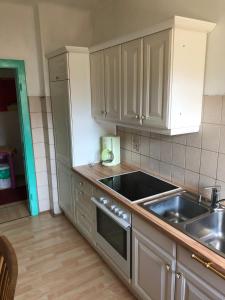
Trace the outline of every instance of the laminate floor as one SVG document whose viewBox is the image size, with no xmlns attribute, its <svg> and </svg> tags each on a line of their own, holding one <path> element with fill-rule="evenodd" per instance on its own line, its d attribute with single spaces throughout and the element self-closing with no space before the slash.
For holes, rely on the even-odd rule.
<svg viewBox="0 0 225 300">
<path fill-rule="evenodd" d="M 27 206 L 27 201 L 21 201 L 17 202 L 8 204 L 0 205 L 0 224 L 3 223 L 8 222 L 29 216 L 29 212 Z"/>
<path fill-rule="evenodd" d="M 29 217 L 0 225 L 0 234 L 4 234 L 11 242 L 16 250 L 19 266 L 19 273 L 15 300 L 37 300 L 35 299 L 48 300 L 58 299 L 65 300 L 112 300 L 122 299 L 126 300 L 134 298 L 123 284 L 115 275 L 73 226 L 68 222 L 64 216 L 53 217 L 49 214 L 43 214 L 38 217 Z"/>
</svg>

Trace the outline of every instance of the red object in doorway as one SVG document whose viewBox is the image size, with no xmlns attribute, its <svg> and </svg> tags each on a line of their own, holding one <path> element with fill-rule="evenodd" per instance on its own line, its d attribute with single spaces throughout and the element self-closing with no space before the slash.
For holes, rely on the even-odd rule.
<svg viewBox="0 0 225 300">
<path fill-rule="evenodd" d="M 7 107 L 12 104 L 17 102 L 16 87 L 14 78 L 0 78 L 0 111 L 7 111 L 8 109 Z"/>
<path fill-rule="evenodd" d="M 27 198 L 27 193 L 26 186 L 21 186 L 14 189 L 6 189 L 0 190 L 0 205 L 6 204 L 10 204 L 11 203 L 20 201 L 28 199 Z"/>
</svg>

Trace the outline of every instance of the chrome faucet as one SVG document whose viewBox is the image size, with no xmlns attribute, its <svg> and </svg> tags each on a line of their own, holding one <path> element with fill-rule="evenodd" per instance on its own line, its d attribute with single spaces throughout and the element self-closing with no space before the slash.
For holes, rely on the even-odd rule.
<svg viewBox="0 0 225 300">
<path fill-rule="evenodd" d="M 224 199 L 221 199 L 220 201 L 220 195 L 221 187 L 220 185 L 216 185 L 214 186 L 210 186 L 202 188 L 202 190 L 212 190 L 211 197 L 211 208 L 214 209 L 218 207 L 218 203 L 222 201 L 224 201 Z M 200 194 L 199 198 L 199 202 L 201 202 L 202 195 Z"/>
</svg>

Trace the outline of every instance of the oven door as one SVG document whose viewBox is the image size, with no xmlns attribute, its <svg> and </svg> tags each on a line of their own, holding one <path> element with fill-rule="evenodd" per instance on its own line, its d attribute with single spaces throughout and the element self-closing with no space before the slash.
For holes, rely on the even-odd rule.
<svg viewBox="0 0 225 300">
<path fill-rule="evenodd" d="M 130 278 L 131 268 L 130 264 L 131 262 L 130 253 L 131 255 L 130 247 L 131 249 L 131 229 L 129 224 L 118 218 L 100 204 L 94 203 L 98 205 L 96 205 L 96 242 L 97 246 L 107 254 L 119 269 L 123 272 L 126 277 Z"/>
</svg>

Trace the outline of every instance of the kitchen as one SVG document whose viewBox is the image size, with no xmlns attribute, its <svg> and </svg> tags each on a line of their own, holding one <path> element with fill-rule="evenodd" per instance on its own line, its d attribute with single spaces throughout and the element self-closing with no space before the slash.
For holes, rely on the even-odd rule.
<svg viewBox="0 0 225 300">
<path fill-rule="evenodd" d="M 58 222 L 69 231 L 69 237 L 78 239 L 80 244 L 85 243 L 85 251 L 100 255 L 114 274 L 106 277 L 120 278 L 118 292 L 111 288 L 92 286 L 98 299 L 116 298 L 132 299 L 133 295 L 139 299 L 225 299 L 224 211 L 223 204 L 225 180 L 224 167 L 224 115 L 225 104 L 222 71 L 223 61 L 219 50 L 215 46 L 215 40 L 222 48 L 222 42 L 218 38 L 223 23 L 219 17 L 197 14 L 184 12 L 186 7 L 176 7 L 171 15 L 170 9 L 166 12 L 152 1 L 151 9 L 157 14 L 146 27 L 145 10 L 148 6 L 145 0 L 140 6 L 143 19 L 138 26 L 135 22 L 129 29 L 122 18 L 127 8 L 131 16 L 135 17 L 135 3 L 124 5 L 120 1 L 103 3 L 96 1 L 92 12 L 95 16 L 95 39 L 88 45 L 81 41 L 61 44 L 65 39 L 51 46 L 46 34 L 51 27 L 40 27 L 43 40 L 41 45 L 44 62 L 41 68 L 45 79 L 49 77 L 49 91 L 47 80 L 42 87 L 46 97 L 40 100 L 45 108 L 42 113 L 46 163 L 47 169 L 37 176 L 37 181 L 46 173 L 49 204 L 42 197 L 39 205 L 40 211 L 40 222 L 34 229 L 29 228 L 29 234 L 33 234 L 33 230 L 39 235 L 45 219 L 48 225 Z M 17 294 L 18 299 L 38 299 L 42 296 L 65 299 L 89 299 L 92 295 L 72 288 L 72 282 L 65 282 L 62 271 L 60 279 L 64 286 L 61 293 L 48 276 L 46 260 L 46 269 L 41 269 L 48 281 L 42 283 L 44 290 L 41 295 L 33 285 L 29 288 L 29 281 L 22 269 Z M 9 237 L 18 252 L 19 262 L 25 260 L 26 243 L 21 251 L 14 233 L 15 225 L 1 225 L 1 232 Z M 41 10 L 43 3 L 36 7 L 41 21 L 53 5 L 52 1 L 46 5 L 45 10 Z M 53 234 L 46 235 L 53 244 L 62 239 L 59 226 L 55 240 Z M 75 250 L 66 266 L 71 262 L 70 268 L 80 265 L 72 258 L 77 255 Z M 43 211 L 49 211 L 56 217 L 49 220 Z M 222 4 L 219 0 L 215 9 L 218 15 Z M 38 189 L 40 197 L 45 187 L 44 183 Z M 106 14 L 108 20 L 99 17 L 100 12 Z M 66 279 L 71 278 L 65 269 Z M 117 27 L 113 18 L 118 18 Z M 55 287 L 55 292 L 46 287 Z M 214 9 L 210 5 L 207 13 Z M 104 21 L 109 26 L 104 29 Z M 28 225 L 29 220 L 21 220 Z M 218 74 L 217 80 L 211 78 Z M 43 251 L 41 244 L 36 245 Z M 37 102 L 32 108 L 38 108 Z M 118 28 L 124 24 L 123 30 Z"/>
</svg>

